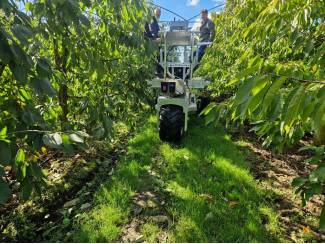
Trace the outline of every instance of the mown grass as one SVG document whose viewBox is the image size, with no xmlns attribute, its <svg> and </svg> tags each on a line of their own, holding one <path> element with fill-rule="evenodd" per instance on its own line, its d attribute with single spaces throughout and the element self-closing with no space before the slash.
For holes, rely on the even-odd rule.
<svg viewBox="0 0 325 244">
<path fill-rule="evenodd" d="M 249 172 L 248 165 L 241 154 L 222 128 L 205 127 L 202 120 L 196 118 L 192 121 L 187 135 L 179 146 L 160 142 L 156 129 L 156 119 L 151 116 L 147 123 L 129 143 L 127 154 L 121 157 L 116 170 L 109 181 L 100 186 L 95 198 L 96 207 L 90 212 L 83 215 L 79 222 L 75 225 L 74 241 L 83 242 L 111 242 L 120 240 L 123 226 L 132 218 L 132 195 L 144 189 L 159 189 L 163 192 L 168 192 L 166 207 L 167 213 L 172 221 L 166 230 L 168 235 L 167 242 L 268 242 L 281 241 L 281 235 L 277 222 L 277 217 L 270 204 L 264 197 L 267 193 L 260 189 Z M 152 223 L 148 223 L 141 226 L 141 232 L 147 242 L 155 241 L 160 229 Z M 158 175 L 154 177 L 148 173 L 153 169 Z"/>
<path fill-rule="evenodd" d="M 142 225 L 140 231 L 144 238 L 146 242 L 153 243 L 157 242 L 157 237 L 159 234 L 161 230 L 160 229 L 157 225 L 158 224 L 151 222 L 149 222 Z"/>
</svg>

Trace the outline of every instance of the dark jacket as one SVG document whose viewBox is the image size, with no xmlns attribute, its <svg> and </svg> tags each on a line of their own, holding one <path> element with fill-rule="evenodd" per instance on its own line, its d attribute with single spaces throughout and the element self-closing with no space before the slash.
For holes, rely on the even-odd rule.
<svg viewBox="0 0 325 244">
<path fill-rule="evenodd" d="M 155 39 L 159 38 L 159 34 L 160 28 L 157 20 L 154 16 L 153 19 L 151 23 L 149 25 L 149 29 L 153 39 Z"/>
<path fill-rule="evenodd" d="M 149 27 L 149 23 L 147 21 L 145 24 L 144 30 L 144 34 L 145 38 L 149 39 L 153 39 L 153 36 L 151 32 Z"/>
<path fill-rule="evenodd" d="M 212 20 L 208 19 L 202 25 L 200 28 L 200 42 L 212 42 L 214 40 L 215 34 L 215 25 Z"/>
</svg>

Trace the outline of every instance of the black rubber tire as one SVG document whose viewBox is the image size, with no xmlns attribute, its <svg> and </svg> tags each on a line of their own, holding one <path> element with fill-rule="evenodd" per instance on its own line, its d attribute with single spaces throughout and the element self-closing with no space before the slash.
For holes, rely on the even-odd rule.
<svg viewBox="0 0 325 244">
<path fill-rule="evenodd" d="M 184 133 L 185 121 L 185 116 L 181 108 L 177 106 L 169 105 L 170 106 L 165 106 L 161 108 L 160 112 L 159 121 L 159 135 L 161 140 L 164 141 L 172 142 L 176 142 L 180 141 Z"/>
<path fill-rule="evenodd" d="M 200 96 L 199 98 L 198 96 L 197 110 L 197 114 L 200 114 L 210 103 L 211 102 L 209 97 Z"/>
</svg>

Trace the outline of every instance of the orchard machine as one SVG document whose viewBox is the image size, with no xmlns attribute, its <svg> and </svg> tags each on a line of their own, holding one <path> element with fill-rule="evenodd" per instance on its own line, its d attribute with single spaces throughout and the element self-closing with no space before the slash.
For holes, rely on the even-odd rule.
<svg viewBox="0 0 325 244">
<path fill-rule="evenodd" d="M 189 114 L 199 112 L 207 105 L 204 97 L 199 95 L 202 91 L 210 82 L 198 77 L 194 78 L 193 73 L 198 64 L 197 50 L 200 45 L 208 45 L 211 43 L 199 43 L 197 39 L 198 33 L 189 29 L 187 21 L 173 21 L 168 24 L 168 30 L 164 30 L 160 32 L 161 39 L 159 60 L 159 64 L 163 73 L 158 77 L 152 80 L 148 81 L 148 85 L 152 88 L 156 90 L 157 98 L 157 103 L 155 106 L 158 118 L 158 127 L 160 139 L 164 141 L 177 141 L 181 139 L 184 134 L 188 129 Z"/>
</svg>

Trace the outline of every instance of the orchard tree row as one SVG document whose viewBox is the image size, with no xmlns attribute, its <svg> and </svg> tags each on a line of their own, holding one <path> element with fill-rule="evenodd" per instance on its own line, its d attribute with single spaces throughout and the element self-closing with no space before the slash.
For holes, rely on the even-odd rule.
<svg viewBox="0 0 325 244">
<path fill-rule="evenodd" d="M 11 193 L 8 176 L 21 183 L 21 199 L 27 199 L 33 191 L 40 192 L 42 186 L 45 182 L 39 159 L 40 155 L 46 152 L 46 148 L 60 149 L 69 154 L 73 154 L 75 150 L 84 148 L 86 138 L 104 139 L 109 136 L 113 121 L 121 118 L 125 121 L 131 120 L 140 108 L 147 96 L 144 81 L 152 69 L 150 59 L 152 48 L 143 38 L 143 25 L 149 14 L 144 0 L 110 0 L 106 1 L 96 0 L 47 0 L 35 1 L 1 0 L 0 5 L 0 204 L 6 203 Z"/>
<path fill-rule="evenodd" d="M 264 141 L 263 146 L 271 147 L 280 152 L 286 147 L 296 143 L 307 134 L 313 135 L 315 145 L 305 149 L 314 150 L 314 156 L 306 162 L 319 165 L 307 178 L 297 178 L 293 183 L 301 194 L 304 203 L 315 194 L 320 194 L 324 192 L 325 170 L 324 153 L 325 133 L 325 5 L 323 0 L 295 0 L 291 1 L 275 0 L 228 0 L 226 10 L 213 18 L 216 25 L 216 40 L 203 61 L 203 66 L 200 71 L 214 81 L 211 90 L 215 96 L 221 95 L 225 98 L 224 102 L 211 104 L 204 112 L 208 123 L 216 123 L 221 120 L 228 124 L 242 125 L 248 123 L 253 131 Z M 325 229 L 325 211 L 323 210 L 321 218 L 321 227 Z"/>
</svg>

